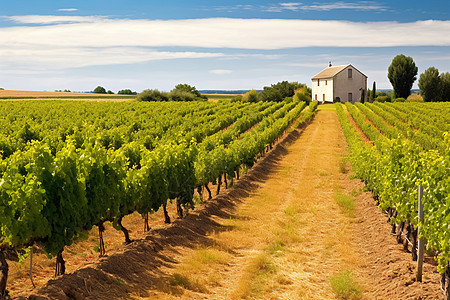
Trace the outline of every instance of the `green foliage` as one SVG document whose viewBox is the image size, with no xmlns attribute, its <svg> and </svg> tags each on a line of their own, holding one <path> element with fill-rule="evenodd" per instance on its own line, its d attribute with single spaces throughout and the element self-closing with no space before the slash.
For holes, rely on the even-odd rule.
<svg viewBox="0 0 450 300">
<path fill-rule="evenodd" d="M 447 227 L 450 217 L 450 189 L 450 178 L 447 173 L 450 168 L 450 136 L 444 131 L 448 131 L 448 124 L 442 121 L 448 118 L 445 112 L 448 108 L 442 104 L 438 106 L 419 103 L 399 103 L 387 104 L 378 103 L 374 104 L 345 105 L 359 127 L 375 146 L 365 143 L 348 119 L 341 106 L 336 103 L 336 110 L 349 146 L 351 163 L 356 176 L 364 181 L 367 187 L 378 199 L 381 209 L 394 208 L 398 214 L 391 221 L 396 223 L 409 222 L 415 226 L 418 226 L 417 211 L 417 192 L 418 184 L 422 183 L 424 187 L 424 201 L 425 221 L 421 224 L 422 236 L 428 241 L 427 248 L 437 250 L 438 271 L 443 272 L 445 265 L 450 259 L 450 231 L 441 229 Z M 438 124 L 437 128 L 429 124 Z M 364 121 L 367 117 L 371 122 Z"/>
<path fill-rule="evenodd" d="M 420 92 L 423 98 L 427 102 L 438 101 L 441 95 L 440 88 L 441 84 L 440 81 L 439 70 L 433 67 L 429 67 L 425 72 L 420 75 L 418 84 L 420 89 Z"/>
<path fill-rule="evenodd" d="M 374 101 L 380 102 L 382 103 L 386 102 L 390 102 L 392 100 L 387 96 L 379 96 L 375 98 Z"/>
<path fill-rule="evenodd" d="M 120 90 L 119 89 L 118 94 L 125 95 L 137 95 L 137 92 L 134 91 L 134 92 L 129 89 L 123 89 L 125 90 Z"/>
<path fill-rule="evenodd" d="M 417 78 L 418 69 L 415 64 L 412 58 L 401 54 L 394 57 L 391 64 L 388 69 L 388 77 L 394 89 L 395 97 L 399 97 L 406 98 L 410 95 L 410 91 L 414 82 Z"/>
<path fill-rule="evenodd" d="M 306 87 L 301 87 L 303 88 L 296 89 L 293 97 L 293 101 L 298 102 L 306 102 L 308 105 L 311 101 L 311 91 L 310 89 Z"/>
<path fill-rule="evenodd" d="M 361 92 L 361 103 L 364 103 L 365 101 L 365 89 L 362 89 Z"/>
<path fill-rule="evenodd" d="M 187 97 L 190 98 L 192 97 L 195 100 L 205 100 L 209 99 L 205 96 L 200 94 L 200 92 L 193 86 L 191 86 L 187 84 L 179 84 L 175 86 L 175 88 L 170 92 L 172 93 L 185 94 L 186 96 L 186 93 L 192 94 L 192 96 Z M 191 101 L 189 100 L 180 100 L 183 101 Z"/>
<path fill-rule="evenodd" d="M 208 100 L 206 96 L 200 94 L 196 89 L 196 88 L 186 84 L 179 84 L 169 93 L 165 92 L 161 92 L 157 90 L 152 90 L 148 89 L 138 94 L 137 99 L 139 101 L 155 101 L 159 102 L 164 101 L 203 101 Z"/>
<path fill-rule="evenodd" d="M 440 88 L 439 86 L 440 92 L 440 101 L 450 101 L 450 73 L 448 72 L 444 72 L 446 73 L 441 73 L 439 79 L 440 77 Z"/>
<path fill-rule="evenodd" d="M 242 96 L 242 101 L 245 102 L 252 102 L 250 103 L 258 102 L 258 92 L 255 90 L 251 90 L 244 94 L 243 98 Z"/>
<path fill-rule="evenodd" d="M 183 90 L 179 90 L 175 89 L 176 90 L 172 90 L 169 94 L 169 97 L 170 101 L 193 101 L 198 100 L 194 94 Z"/>
<path fill-rule="evenodd" d="M 155 90 L 148 89 L 138 94 L 136 99 L 139 101 L 155 101 L 159 102 L 164 101 L 169 101 L 169 97 L 168 93 L 162 92 L 158 91 L 160 90 L 153 89 Z"/>
<path fill-rule="evenodd" d="M 413 93 L 404 101 L 407 102 L 424 102 L 424 101 L 423 97 L 415 93 Z"/>
<path fill-rule="evenodd" d="M 237 95 L 230 100 L 233 102 L 243 102 L 243 95 Z"/>
<path fill-rule="evenodd" d="M 376 83 L 374 80 L 373 85 L 372 93 L 370 99 L 373 101 L 376 97 Z"/>
<path fill-rule="evenodd" d="M 336 195 L 335 193 L 335 200 L 337 204 L 341 207 L 342 212 L 344 212 L 347 216 L 352 217 L 353 217 L 354 213 L 354 199 L 350 196 L 341 193 L 337 193 Z"/>
<path fill-rule="evenodd" d="M 276 84 L 273 84 L 269 87 L 264 87 L 262 92 L 259 93 L 259 99 L 262 101 L 274 101 L 279 102 L 283 101 L 287 97 L 291 97 L 295 95 L 295 91 L 302 88 L 306 90 L 306 94 L 311 94 L 311 90 L 304 84 L 296 82 L 281 81 Z"/>
<path fill-rule="evenodd" d="M 404 102 L 407 100 L 404 98 L 396 98 L 391 101 L 393 102 Z"/>
<path fill-rule="evenodd" d="M 98 86 L 93 90 L 93 93 L 105 94 L 107 93 L 104 87 Z"/>
<path fill-rule="evenodd" d="M 74 241 L 85 236 L 87 230 L 108 220 L 117 228 L 119 218 L 137 211 L 142 214 L 155 212 L 164 204 L 175 199 L 186 208 L 194 207 L 193 192 L 195 187 L 209 183 L 226 174 L 231 181 L 241 169 L 251 167 L 261 154 L 281 135 L 285 132 L 295 119 L 300 122 L 312 119 L 318 102 L 312 102 L 307 110 L 305 102 L 283 102 L 231 103 L 195 102 L 182 105 L 173 102 L 157 103 L 126 102 L 120 103 L 61 102 L 49 101 L 17 102 L 0 102 L 0 147 L 2 154 L 0 161 L 0 246 L 15 249 L 24 248 L 39 242 L 49 256 L 54 256 Z M 33 140 L 31 132 L 39 132 L 41 141 Z M 20 128 L 26 128 L 27 134 L 16 134 Z"/>
<path fill-rule="evenodd" d="M 362 294 L 361 289 L 358 283 L 356 282 L 352 273 L 348 271 L 343 271 L 337 275 L 330 278 L 330 282 L 333 290 L 340 299 L 351 300 L 362 299 Z"/>
</svg>

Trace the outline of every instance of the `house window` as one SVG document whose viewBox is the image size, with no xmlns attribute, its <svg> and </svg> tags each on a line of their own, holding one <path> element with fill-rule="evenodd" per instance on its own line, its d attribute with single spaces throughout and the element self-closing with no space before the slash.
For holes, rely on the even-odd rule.
<svg viewBox="0 0 450 300">
<path fill-rule="evenodd" d="M 350 102 L 354 101 L 352 99 L 352 93 L 348 93 L 348 101 Z"/>
<path fill-rule="evenodd" d="M 317 102 L 317 94 L 315 94 L 315 99 Z"/>
<path fill-rule="evenodd" d="M 348 69 L 348 78 L 352 78 L 352 69 Z"/>
<path fill-rule="evenodd" d="M 317 83 L 318 81 L 318 86 L 320 86 L 320 79 L 318 79 L 318 80 Z"/>
<path fill-rule="evenodd" d="M 327 85 L 327 80 L 325 80 L 325 85 Z"/>
</svg>

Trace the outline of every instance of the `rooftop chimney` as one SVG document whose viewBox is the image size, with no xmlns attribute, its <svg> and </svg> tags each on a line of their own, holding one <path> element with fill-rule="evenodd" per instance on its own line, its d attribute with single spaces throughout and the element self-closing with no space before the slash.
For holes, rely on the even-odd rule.
<svg viewBox="0 0 450 300">
<path fill-rule="evenodd" d="M 332 67 L 332 64 L 330 60 L 329 63 L 329 67 Z"/>
</svg>

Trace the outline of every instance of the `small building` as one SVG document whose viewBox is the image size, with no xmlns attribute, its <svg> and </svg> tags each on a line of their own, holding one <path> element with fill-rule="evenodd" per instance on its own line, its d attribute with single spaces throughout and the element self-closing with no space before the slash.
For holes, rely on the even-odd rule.
<svg viewBox="0 0 450 300">
<path fill-rule="evenodd" d="M 353 103 L 361 101 L 362 90 L 364 90 L 365 99 L 367 99 L 367 76 L 365 75 L 350 64 L 341 66 L 332 66 L 330 61 L 330 66 L 311 78 L 312 82 L 312 99 L 325 103 L 332 103 L 338 99 L 342 102 L 349 102 Z"/>
</svg>

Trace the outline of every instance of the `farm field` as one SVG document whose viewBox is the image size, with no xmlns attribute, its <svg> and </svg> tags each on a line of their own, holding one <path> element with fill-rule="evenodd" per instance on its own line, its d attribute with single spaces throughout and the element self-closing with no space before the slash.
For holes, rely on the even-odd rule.
<svg viewBox="0 0 450 300">
<path fill-rule="evenodd" d="M 351 166 L 345 163 L 346 144 L 335 113 L 329 106 L 319 111 L 313 122 L 292 132 L 233 186 L 189 213 L 185 218 L 163 226 L 161 213 L 156 214 L 149 233 L 143 233 L 140 222 L 135 242 L 127 246 L 121 246 L 107 257 L 94 264 L 88 264 L 73 273 L 61 277 L 34 293 L 51 298 L 80 297 L 120 299 L 239 299 L 243 297 L 262 299 L 337 299 L 329 279 L 349 274 L 360 292 L 360 299 L 400 299 L 407 298 L 440 299 L 439 277 L 430 257 L 424 265 L 424 284 L 413 282 L 415 263 L 389 233 L 390 229 L 385 216 L 376 206 L 370 193 L 362 191 L 364 185 L 357 179 L 350 180 Z M 341 198 L 354 200 L 354 207 L 342 203 Z M 172 207 L 171 216 L 176 215 L 176 209 Z"/>
<path fill-rule="evenodd" d="M 60 92 L 38 91 L 31 91 L 9 90 L 0 90 L 0 100 L 5 99 L 11 100 L 18 99 L 16 100 L 33 99 L 33 100 L 40 99 L 55 99 L 74 100 L 78 100 L 82 99 L 87 100 L 95 100 L 99 101 L 108 99 L 110 101 L 119 101 L 130 100 L 135 99 L 136 96 L 132 95 L 103 94 L 83 93 Z"/>
<path fill-rule="evenodd" d="M 413 124 L 404 128 L 404 140 L 399 129 L 389 139 L 387 131 L 400 128 L 386 112 L 382 120 L 371 114 L 381 107 L 376 116 L 389 109 L 412 109 L 391 104 L 324 105 L 310 124 L 304 123 L 314 115 L 315 104 L 307 106 L 303 103 L 244 103 L 212 102 L 190 103 L 180 106 L 176 103 L 111 103 L 44 101 L 23 103 L 2 101 L 0 136 L 2 182 L 0 186 L 2 222 L 2 245 L 19 249 L 35 243 L 37 267 L 34 272 L 38 288 L 31 292 L 26 270 L 10 280 L 12 296 L 36 294 L 51 298 L 135 298 L 238 299 L 243 298 L 278 299 L 389 298 L 440 299 L 438 270 L 445 270 L 447 229 L 436 230 L 436 223 L 423 224 L 428 240 L 439 253 L 439 264 L 430 256 L 426 256 L 423 283 L 415 282 L 415 263 L 397 240 L 410 239 L 417 227 L 413 216 L 415 208 L 391 200 L 394 186 L 380 176 L 373 178 L 379 161 L 383 162 L 385 176 L 400 176 L 388 172 L 391 168 L 403 175 L 405 170 L 393 167 L 381 155 L 385 143 L 403 142 L 419 156 L 433 155 L 436 166 L 433 175 L 438 185 L 434 190 L 424 186 L 425 195 L 443 203 L 444 212 L 433 210 L 436 204 L 425 201 L 425 211 L 445 223 L 447 175 L 446 142 L 439 138 L 439 130 L 445 132 L 447 106 L 415 105 L 414 109 L 444 111 L 430 114 L 444 125 L 434 128 L 417 120 L 412 113 L 405 113 L 399 124 Z M 62 248 L 67 265 L 68 274 L 46 283 L 54 269 L 45 262 L 44 251 L 60 258 Z M 390 235 L 391 227 L 373 199 L 372 193 L 397 227 L 395 236 Z M 133 242 L 122 246 L 123 238 L 112 228 L 110 220 L 117 229 L 128 229 Z M 28 256 L 22 266 L 10 260 L 11 273 L 15 273 L 30 261 Z M 413 202 L 415 181 L 403 196 Z M 373 193 L 364 192 L 365 186 L 359 179 L 349 179 L 352 174 L 364 180 Z M 90 229 L 87 241 L 77 241 Z M 104 250 L 101 245 L 105 245 L 107 257 L 97 258 Z M 38 223 L 51 225 L 44 229 L 34 227 Z M 343 281 L 345 288 L 341 291 L 338 284 Z M 162 223 L 170 217 L 172 225 Z M 51 176 L 41 170 L 53 170 Z M 69 104 L 72 118 L 66 113 Z M 421 160 L 409 154 L 408 159 Z"/>
<path fill-rule="evenodd" d="M 317 103 L 308 106 L 303 102 L 277 103 L 217 103 L 209 102 L 191 103 L 182 106 L 177 103 L 113 103 L 48 101 L 22 102 L 3 101 L 2 106 L 0 145 L 2 157 L 0 190 L 2 211 L 1 222 L 2 247 L 21 250 L 37 242 L 47 254 L 57 257 L 56 275 L 65 273 L 65 262 L 62 255 L 63 247 L 70 244 L 95 225 L 99 228 L 99 246 L 100 256 L 104 255 L 106 246 L 103 239 L 104 223 L 111 221 L 124 232 L 126 244 L 131 242 L 127 230 L 123 225 L 123 218 L 135 212 L 143 214 L 148 224 L 148 214 L 163 209 L 166 222 L 170 222 L 166 209 L 167 202 L 176 199 L 177 215 L 182 218 L 184 209 L 193 208 L 198 198 L 194 198 L 194 188 L 201 195 L 211 192 L 207 186 L 211 182 L 218 185 L 217 194 L 223 180 L 225 187 L 244 169 L 251 167 L 257 158 L 263 154 L 288 127 L 294 121 L 300 122 L 312 117 Z"/>
</svg>

